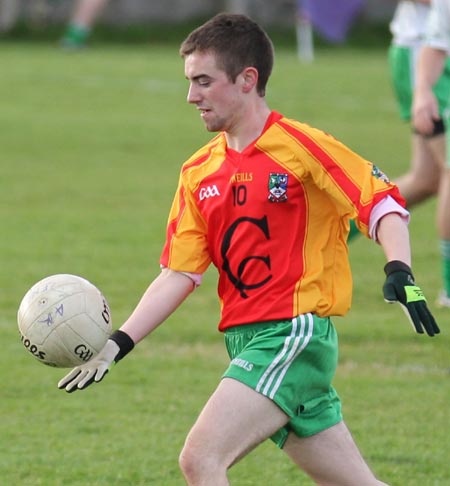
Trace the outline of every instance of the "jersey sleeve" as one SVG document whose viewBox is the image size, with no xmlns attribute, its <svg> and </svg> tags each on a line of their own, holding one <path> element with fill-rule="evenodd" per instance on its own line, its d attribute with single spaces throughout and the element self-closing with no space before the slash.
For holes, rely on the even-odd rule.
<svg viewBox="0 0 450 486">
<path fill-rule="evenodd" d="M 405 207 L 405 202 L 398 189 L 377 166 L 357 154 L 345 145 L 332 136 L 320 130 L 299 123 L 292 125 L 290 120 L 286 126 L 299 144 L 295 151 L 300 154 L 302 162 L 301 166 L 305 168 L 307 174 L 301 177 L 311 177 L 318 188 L 327 192 L 334 201 L 341 216 L 354 219 L 360 231 L 367 236 L 369 235 L 371 213 L 374 207 L 387 196 L 391 196 L 400 206 Z"/>
<path fill-rule="evenodd" d="M 366 160 L 332 137 L 325 134 L 321 137 L 325 156 L 312 159 L 311 170 L 313 174 L 338 203 L 344 212 L 348 212 L 349 219 L 354 219 L 359 228 L 365 235 L 369 237 L 370 224 L 372 211 L 381 201 L 389 196 L 402 207 L 405 208 L 405 202 L 396 185 L 392 183 L 384 172 L 370 161 Z M 323 176 L 322 170 L 328 164 L 328 170 Z"/>
<path fill-rule="evenodd" d="M 175 271 L 185 272 L 195 274 L 204 274 L 211 261 L 208 250 L 207 235 L 207 226 L 196 205 L 189 184 L 189 180 L 187 171 L 182 171 L 177 189 L 168 218 L 165 244 L 161 255 L 160 264 Z"/>
</svg>

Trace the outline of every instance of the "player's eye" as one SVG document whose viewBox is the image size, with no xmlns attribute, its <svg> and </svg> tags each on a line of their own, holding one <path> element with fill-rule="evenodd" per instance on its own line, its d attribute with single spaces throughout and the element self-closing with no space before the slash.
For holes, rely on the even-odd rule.
<svg viewBox="0 0 450 486">
<path fill-rule="evenodd" d="M 211 83 L 211 79 L 208 77 L 202 77 L 197 79 L 197 84 L 202 87 L 206 87 L 210 85 Z"/>
</svg>

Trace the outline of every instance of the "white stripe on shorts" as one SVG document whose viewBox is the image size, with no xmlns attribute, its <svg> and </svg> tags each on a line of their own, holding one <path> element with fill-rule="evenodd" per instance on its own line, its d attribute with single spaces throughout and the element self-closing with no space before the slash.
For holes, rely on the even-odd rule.
<svg viewBox="0 0 450 486">
<path fill-rule="evenodd" d="M 314 323 L 312 314 L 307 314 L 301 315 L 292 319 L 292 330 L 290 335 L 286 339 L 282 350 L 274 359 L 260 379 L 256 387 L 256 391 L 272 399 L 278 390 L 286 373 L 293 362 L 296 358 L 308 344 L 313 333 Z"/>
</svg>

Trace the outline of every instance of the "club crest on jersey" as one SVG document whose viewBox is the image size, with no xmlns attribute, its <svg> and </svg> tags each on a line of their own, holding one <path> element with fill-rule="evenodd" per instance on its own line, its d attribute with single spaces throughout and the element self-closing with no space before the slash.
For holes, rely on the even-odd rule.
<svg viewBox="0 0 450 486">
<path fill-rule="evenodd" d="M 386 183 L 390 183 L 390 181 L 386 174 L 380 170 L 377 166 L 373 165 L 372 168 L 372 176 L 374 176 L 376 178 L 381 180 Z"/>
<path fill-rule="evenodd" d="M 287 193 L 288 175 L 280 173 L 270 173 L 268 187 L 269 191 L 268 200 L 271 202 L 283 202 L 287 201 Z"/>
</svg>

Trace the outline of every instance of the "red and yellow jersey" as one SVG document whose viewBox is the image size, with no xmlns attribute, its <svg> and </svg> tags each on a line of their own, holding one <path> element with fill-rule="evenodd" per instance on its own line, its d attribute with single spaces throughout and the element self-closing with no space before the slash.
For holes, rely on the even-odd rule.
<svg viewBox="0 0 450 486">
<path fill-rule="evenodd" d="M 391 184 L 373 164 L 357 155 L 330 135 L 272 112 L 260 137 L 240 153 L 228 148 L 224 134 L 219 134 L 187 161 L 182 168 L 178 188 L 169 217 L 166 241 L 161 258 L 161 265 L 177 271 L 203 274 L 212 261 L 219 271 L 218 293 L 221 304 L 220 330 L 236 325 L 269 320 L 290 318 L 302 313 L 312 312 L 319 316 L 342 315 L 350 308 L 352 284 L 346 244 L 350 218 L 356 218 L 362 231 L 367 234 L 371 209 L 389 194 L 404 207 L 404 202 L 395 185 Z"/>
</svg>

